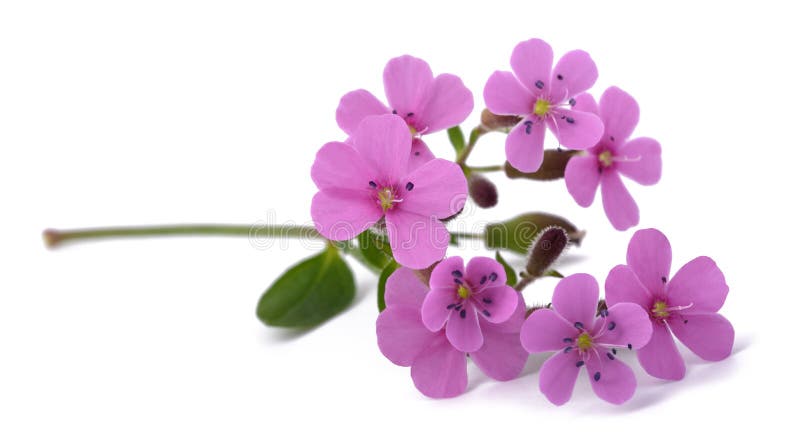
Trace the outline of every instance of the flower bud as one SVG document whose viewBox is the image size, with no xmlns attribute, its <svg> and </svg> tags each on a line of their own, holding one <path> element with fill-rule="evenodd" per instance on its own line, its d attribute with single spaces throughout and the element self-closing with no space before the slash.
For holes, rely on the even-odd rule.
<svg viewBox="0 0 800 442">
<path fill-rule="evenodd" d="M 535 278 L 541 277 L 553 264 L 565 250 L 569 241 L 568 233 L 563 228 L 556 226 L 549 226 L 541 232 L 533 243 L 530 250 L 526 270 L 528 276 Z"/>
<path fill-rule="evenodd" d="M 486 129 L 492 131 L 506 129 L 516 126 L 522 119 L 521 117 L 510 115 L 498 115 L 494 114 L 487 109 L 484 109 L 481 114 L 481 125 Z"/>
<path fill-rule="evenodd" d="M 539 234 L 546 228 L 550 226 L 558 226 L 565 230 L 570 242 L 579 246 L 585 234 L 584 230 L 580 232 L 577 227 L 564 218 L 551 214 L 539 212 L 532 212 L 523 214 L 503 222 L 490 224 L 485 228 L 485 241 L 487 248 L 511 250 L 520 254 L 527 254 L 534 239 Z"/>
<path fill-rule="evenodd" d="M 534 180 L 552 180 L 559 179 L 564 177 L 566 167 L 571 157 L 575 156 L 580 151 L 553 149 L 544 150 L 544 156 L 542 165 L 536 172 L 528 173 L 521 172 L 506 162 L 504 169 L 507 177 L 513 179 L 522 178 Z"/>
<path fill-rule="evenodd" d="M 493 182 L 488 179 L 484 176 L 476 173 L 472 173 L 469 178 L 468 182 L 469 188 L 469 195 L 478 206 L 482 208 L 490 208 L 495 206 L 498 201 L 498 192 L 496 187 Z"/>
</svg>

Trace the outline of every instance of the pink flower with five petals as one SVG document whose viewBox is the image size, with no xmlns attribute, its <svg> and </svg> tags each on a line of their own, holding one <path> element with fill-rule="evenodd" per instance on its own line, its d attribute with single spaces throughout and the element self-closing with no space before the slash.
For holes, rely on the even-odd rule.
<svg viewBox="0 0 800 442">
<path fill-rule="evenodd" d="M 673 339 L 672 334 L 703 360 L 718 361 L 730 356 L 734 339 L 734 329 L 726 318 L 717 313 L 724 303 L 727 296 L 728 290 L 724 275 L 712 259 L 704 256 L 698 257 L 681 267 L 673 277 L 669 279 L 672 256 L 670 243 L 663 233 L 654 229 L 637 230 L 630 241 L 627 253 L 627 265 L 620 265 L 611 270 L 605 284 L 607 303 L 611 306 L 621 303 L 635 303 L 647 310 L 653 325 L 653 336 L 649 343 L 637 351 L 638 360 L 648 374 L 662 379 L 679 380 L 685 376 L 685 364 Z"/>
<path fill-rule="evenodd" d="M 464 85 L 460 78 L 451 74 L 441 74 L 434 77 L 428 64 L 423 60 L 407 55 L 390 59 L 385 68 L 383 74 L 385 92 L 390 107 L 386 106 L 371 93 L 363 89 L 352 91 L 342 97 L 336 112 L 336 120 L 341 129 L 352 137 L 359 124 L 366 116 L 393 113 L 403 118 L 413 136 L 412 152 L 409 167 L 416 168 L 435 157 L 421 138 L 422 135 L 432 133 L 458 125 L 466 119 L 473 109 L 473 95 Z"/>
<path fill-rule="evenodd" d="M 506 274 L 502 265 L 493 259 L 484 257 L 476 257 L 470 260 L 465 269 L 463 259 L 459 257 L 451 257 L 438 264 L 431 274 L 430 283 L 431 290 L 427 295 L 422 306 L 422 321 L 428 329 L 435 332 L 446 327 L 446 335 L 451 344 L 460 351 L 467 352 L 475 351 L 483 347 L 484 339 L 482 328 L 488 323 L 496 324 L 507 321 L 517 307 L 519 294 L 516 290 L 506 284 Z"/>
<path fill-rule="evenodd" d="M 582 94 L 575 98 L 575 109 L 599 115 L 604 124 L 604 133 L 598 143 L 583 155 L 573 156 L 565 169 L 565 180 L 568 190 L 578 204 L 584 207 L 590 206 L 594 199 L 598 185 L 600 187 L 604 209 L 613 226 L 618 230 L 625 230 L 639 223 L 639 209 L 620 178 L 623 175 L 643 185 L 653 185 L 659 181 L 662 167 L 661 158 L 661 147 L 655 139 L 643 137 L 628 140 L 639 120 L 639 107 L 635 100 L 627 93 L 616 87 L 610 87 L 602 95 L 598 106 L 590 94 Z"/>
<path fill-rule="evenodd" d="M 524 172 L 534 172 L 541 166 L 544 154 L 545 125 L 556 136 L 560 144 L 571 149 L 586 149 L 595 145 L 602 135 L 604 125 L 596 115 L 566 107 L 575 103 L 572 98 L 592 87 L 598 76 L 596 65 L 587 52 L 576 50 L 565 53 L 552 70 L 553 54 L 551 47 L 539 38 L 519 43 L 513 50 L 510 62 L 513 72 L 495 71 L 488 80 L 484 89 L 484 99 L 488 109 L 497 115 L 516 115 L 524 118 L 513 128 L 506 138 L 505 147 L 507 159 L 514 168 Z"/>
<path fill-rule="evenodd" d="M 580 369 L 585 366 L 590 379 L 591 386 L 598 397 L 614 404 L 624 403 L 633 396 L 636 386 L 636 380 L 631 368 L 616 358 L 616 347 L 641 348 L 649 341 L 652 333 L 652 326 L 647 314 L 640 306 L 633 303 L 620 303 L 602 312 L 596 317 L 599 288 L 596 280 L 588 274 L 575 274 L 561 280 L 555 289 L 552 301 L 552 309 L 540 309 L 533 312 L 523 324 L 520 337 L 523 346 L 529 353 L 558 351 L 543 364 L 539 377 L 540 390 L 553 404 L 562 405 L 570 399 Z"/>
<path fill-rule="evenodd" d="M 467 354 L 459 350 L 449 342 L 444 331 L 432 332 L 424 325 L 421 312 L 424 299 L 429 290 L 410 269 L 403 267 L 395 271 L 387 280 L 385 293 L 386 309 L 379 315 L 376 325 L 377 339 L 380 350 L 389 360 L 398 365 L 411 367 L 411 376 L 417 389 L 427 396 L 434 398 L 447 398 L 457 396 L 464 392 L 467 386 Z M 519 338 L 519 330 L 525 318 L 525 305 L 521 296 L 517 295 L 515 311 L 501 324 L 487 323 L 483 325 L 483 344 L 480 349 L 469 353 L 470 358 L 487 376 L 500 381 L 515 379 L 521 372 L 528 358 L 527 352 L 522 348 Z"/>
<path fill-rule="evenodd" d="M 311 213 L 316 229 L 326 238 L 339 241 L 351 239 L 384 218 L 389 242 L 395 258 L 402 265 L 413 268 L 424 268 L 443 258 L 449 243 L 449 232 L 440 220 L 456 214 L 463 208 L 467 193 L 467 183 L 461 168 L 453 162 L 441 159 L 434 159 L 414 170 L 408 168 L 412 140 L 406 124 L 399 116 L 389 115 L 365 117 L 353 135 L 351 144 L 336 142 L 327 143 L 318 152 L 311 170 L 311 176 L 319 190 L 312 199 Z"/>
</svg>

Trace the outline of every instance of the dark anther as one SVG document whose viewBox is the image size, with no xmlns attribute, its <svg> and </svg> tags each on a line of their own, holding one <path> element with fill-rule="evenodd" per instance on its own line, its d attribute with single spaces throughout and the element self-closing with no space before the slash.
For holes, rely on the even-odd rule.
<svg viewBox="0 0 800 442">
<path fill-rule="evenodd" d="M 615 141 L 615 137 L 614 136 L 610 136 L 610 139 L 612 142 Z"/>
<path fill-rule="evenodd" d="M 575 106 L 576 102 L 577 101 L 573 98 L 570 98 L 569 101 L 569 105 L 571 106 Z"/>
<path fill-rule="evenodd" d="M 414 115 L 414 113 L 413 112 L 409 112 L 408 114 L 407 112 L 407 117 L 413 117 Z"/>
<path fill-rule="evenodd" d="M 585 363 L 584 361 L 580 360 L 575 363 L 575 366 L 579 368 L 580 367 L 582 367 Z"/>
<path fill-rule="evenodd" d="M 530 134 L 531 132 L 533 122 L 531 121 L 526 121 L 523 123 L 526 127 L 525 128 L 525 132 L 526 134 Z"/>
<path fill-rule="evenodd" d="M 629 350 L 632 350 L 632 344 L 628 343 L 627 346 Z"/>
<path fill-rule="evenodd" d="M 543 89 L 544 85 L 544 82 L 540 80 L 537 80 L 535 84 L 536 87 L 540 89 Z"/>
<path fill-rule="evenodd" d="M 557 79 L 559 80 L 563 80 L 563 76 L 561 74 L 557 74 Z"/>
<path fill-rule="evenodd" d="M 373 181 L 371 181 L 368 183 L 370 187 L 375 188 L 377 188 L 377 184 Z"/>
<path fill-rule="evenodd" d="M 612 353 L 615 354 L 617 353 L 617 350 L 614 348 L 612 348 Z"/>
<path fill-rule="evenodd" d="M 492 299 L 488 298 L 483 298 L 483 302 L 486 304 L 490 304 L 492 303 Z"/>
<path fill-rule="evenodd" d="M 611 331 L 615 329 L 616 325 L 616 323 L 612 321 L 608 325 L 608 330 Z"/>
<path fill-rule="evenodd" d="M 492 281 L 496 281 L 497 277 L 498 277 L 497 273 L 493 272 L 489 275 L 489 279 Z"/>
<path fill-rule="evenodd" d="M 569 353 L 572 349 L 574 347 L 569 346 L 564 349 L 564 353 Z"/>
<path fill-rule="evenodd" d="M 465 310 L 461 310 L 459 314 L 462 319 L 466 317 L 466 310 L 464 309 Z"/>
<path fill-rule="evenodd" d="M 599 381 L 601 376 L 600 372 L 595 372 L 594 376 L 594 380 L 597 381 Z"/>
<path fill-rule="evenodd" d="M 463 276 L 462 272 L 458 270 L 455 270 L 450 273 L 455 277 L 459 277 L 458 278 L 464 277 Z"/>
<path fill-rule="evenodd" d="M 568 337 L 563 339 L 563 342 L 568 343 L 575 341 L 571 338 Z"/>
<path fill-rule="evenodd" d="M 484 309 L 482 312 L 485 316 L 490 317 L 491 315 L 489 311 L 488 313 L 488 311 Z"/>
<path fill-rule="evenodd" d="M 664 276 L 661 277 L 662 283 L 666 283 L 667 282 L 667 278 Z"/>
<path fill-rule="evenodd" d="M 572 124 L 575 122 L 574 118 L 570 117 L 566 117 L 566 122 Z"/>
<path fill-rule="evenodd" d="M 583 329 L 584 327 L 584 325 L 580 322 L 575 322 L 574 325 L 575 328 L 579 329 Z"/>
<path fill-rule="evenodd" d="M 687 324 L 688 323 L 688 319 L 686 320 L 684 320 L 684 324 Z"/>
<path fill-rule="evenodd" d="M 614 360 L 615 358 L 615 356 L 611 353 L 607 353 L 607 356 L 610 360 Z"/>
<path fill-rule="evenodd" d="M 418 151 L 416 152 L 414 152 L 415 157 L 416 156 L 419 156 L 420 154 L 420 152 Z"/>
<path fill-rule="evenodd" d="M 463 283 L 463 281 L 457 278 L 454 278 L 454 282 L 459 285 L 462 285 Z"/>
<path fill-rule="evenodd" d="M 482 276 L 480 280 L 480 284 L 484 284 L 486 282 L 487 278 L 485 275 L 483 276 Z"/>
<path fill-rule="evenodd" d="M 598 166 L 598 173 L 602 173 L 602 167 Z"/>
<path fill-rule="evenodd" d="M 449 310 L 454 308 L 457 305 L 453 303 L 454 304 L 449 304 L 446 308 Z"/>
<path fill-rule="evenodd" d="M 455 307 L 455 311 L 459 311 L 462 310 L 463 305 L 459 304 Z"/>
<path fill-rule="evenodd" d="M 414 187 L 414 184 L 412 182 L 408 182 L 405 187 L 407 191 L 411 191 Z"/>
<path fill-rule="evenodd" d="M 392 113 L 396 115 L 397 114 L 397 110 L 393 109 L 392 112 Z"/>
<path fill-rule="evenodd" d="M 608 310 L 606 309 L 601 309 L 599 313 L 601 317 L 607 317 L 608 315 Z"/>
</svg>

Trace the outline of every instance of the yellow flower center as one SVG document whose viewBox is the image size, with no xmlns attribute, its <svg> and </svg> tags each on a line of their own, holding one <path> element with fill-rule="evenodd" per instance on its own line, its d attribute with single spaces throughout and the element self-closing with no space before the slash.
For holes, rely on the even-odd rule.
<svg viewBox="0 0 800 442">
<path fill-rule="evenodd" d="M 538 98 L 534 106 L 533 113 L 540 117 L 544 117 L 548 113 L 551 106 L 550 102 L 541 98 Z"/>
<path fill-rule="evenodd" d="M 412 125 L 408 125 L 409 130 L 413 138 L 414 137 L 418 134 L 418 132 Z"/>
<path fill-rule="evenodd" d="M 386 211 L 392 208 L 397 201 L 395 200 L 393 190 L 389 187 L 385 187 L 378 191 L 378 200 L 383 210 Z"/>
<path fill-rule="evenodd" d="M 470 296 L 470 292 L 469 288 L 463 285 L 459 285 L 457 292 L 458 296 L 462 299 L 466 299 Z"/>
<path fill-rule="evenodd" d="M 613 161 L 612 153 L 610 151 L 606 150 L 599 155 L 598 158 L 601 164 L 605 167 L 609 167 L 612 165 Z"/>
<path fill-rule="evenodd" d="M 652 316 L 659 319 L 664 319 L 670 316 L 666 302 L 662 301 L 658 301 L 654 303 L 654 304 L 651 310 Z"/>
<path fill-rule="evenodd" d="M 582 351 L 586 351 L 590 349 L 592 345 L 592 338 L 588 333 L 584 332 L 580 335 L 579 335 L 576 341 L 577 347 Z"/>
</svg>

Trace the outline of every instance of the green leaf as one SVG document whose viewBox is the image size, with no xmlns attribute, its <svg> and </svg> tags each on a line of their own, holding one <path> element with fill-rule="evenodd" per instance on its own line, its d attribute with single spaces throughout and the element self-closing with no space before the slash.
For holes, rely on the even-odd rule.
<svg viewBox="0 0 800 442">
<path fill-rule="evenodd" d="M 380 313 L 386 308 L 385 299 L 385 289 L 386 283 L 388 279 L 394 271 L 398 269 L 400 266 L 396 261 L 392 260 L 383 270 L 380 275 L 378 283 L 378 308 Z"/>
<path fill-rule="evenodd" d="M 454 126 L 447 130 L 448 137 L 455 150 L 458 155 L 462 152 L 465 147 L 465 142 L 464 135 L 460 127 L 461 126 Z"/>
<path fill-rule="evenodd" d="M 367 230 L 357 236 L 358 244 L 355 246 L 351 245 L 346 249 L 348 253 L 370 269 L 376 273 L 380 273 L 392 259 L 392 252 L 386 238 Z"/>
<path fill-rule="evenodd" d="M 502 256 L 498 250 L 496 253 L 496 260 L 504 267 L 507 279 L 507 285 L 511 286 L 515 286 L 517 282 L 517 275 L 514 269 L 507 262 Z"/>
<path fill-rule="evenodd" d="M 550 270 L 543 275 L 545 276 L 549 276 L 559 278 L 564 278 L 564 275 L 559 272 L 555 270 Z"/>
<path fill-rule="evenodd" d="M 257 317 L 267 325 L 283 327 L 309 327 L 317 325 L 343 311 L 351 302 L 355 295 L 355 285 L 352 272 L 335 247 L 329 246 L 321 253 L 299 263 L 289 269 L 268 288 L 259 301 L 257 308 Z"/>
</svg>

